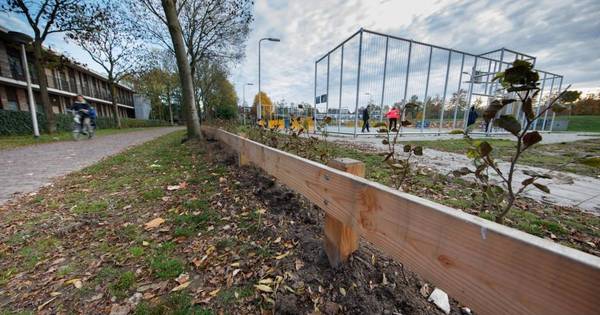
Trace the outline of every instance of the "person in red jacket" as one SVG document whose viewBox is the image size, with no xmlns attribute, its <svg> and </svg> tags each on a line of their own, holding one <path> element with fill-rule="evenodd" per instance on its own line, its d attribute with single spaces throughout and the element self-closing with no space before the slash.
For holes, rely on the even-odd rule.
<svg viewBox="0 0 600 315">
<path fill-rule="evenodd" d="M 397 131 L 397 122 L 400 116 L 400 113 L 398 108 L 394 106 L 394 107 L 391 108 L 385 116 L 386 117 L 389 119 L 389 126 L 390 130 L 394 132 Z"/>
</svg>

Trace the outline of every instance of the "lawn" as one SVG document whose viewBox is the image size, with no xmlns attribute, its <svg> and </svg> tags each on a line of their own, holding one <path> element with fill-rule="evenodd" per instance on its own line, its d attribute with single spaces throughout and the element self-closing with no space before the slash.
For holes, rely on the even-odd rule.
<svg viewBox="0 0 600 315">
<path fill-rule="evenodd" d="M 35 193 L 26 195 L 0 207 L 0 314 L 67 314 L 81 312 L 96 314 L 276 314 L 325 312 L 331 314 L 403 313 L 442 314 L 418 292 L 432 292 L 418 276 L 364 244 L 355 254 L 353 262 L 339 269 L 331 269 L 321 253 L 323 212 L 275 183 L 271 178 L 252 168 L 238 166 L 213 143 L 190 141 L 181 144 L 184 132 L 175 132 L 102 161 L 79 172 L 72 173 Z M 460 314 L 457 303 L 451 300 L 453 314 Z"/>
<path fill-rule="evenodd" d="M 597 116 L 587 115 L 580 116 L 560 117 L 560 119 L 569 119 L 568 131 L 587 132 L 600 132 L 600 116 L 596 115 Z M 558 117 L 555 119 L 559 119 Z"/>
<path fill-rule="evenodd" d="M 545 168 L 552 170 L 559 170 L 593 177 L 600 176 L 600 169 L 582 163 L 581 158 L 587 155 L 600 156 L 600 139 L 594 139 L 590 140 L 583 140 L 566 143 L 544 144 L 539 144 L 527 150 L 520 158 L 518 163 L 533 166 Z M 469 146 L 466 140 L 462 139 L 454 139 L 450 140 L 412 141 L 411 144 L 422 145 L 423 147 L 453 153 L 465 154 Z M 512 152 L 515 150 L 516 142 L 510 140 L 492 139 L 484 139 L 492 145 L 493 149 L 492 153 L 493 157 L 506 161 L 510 160 Z"/>
<path fill-rule="evenodd" d="M 0 150 L 3 150 L 32 145 L 62 141 L 72 141 L 72 134 L 69 132 L 62 132 L 51 135 L 47 134 L 42 134 L 37 139 L 30 135 L 4 136 L 0 136 Z M 122 129 L 101 129 L 97 130 L 95 135 L 99 137 L 114 134 L 137 131 L 143 130 L 146 128 L 124 128 Z"/>
</svg>

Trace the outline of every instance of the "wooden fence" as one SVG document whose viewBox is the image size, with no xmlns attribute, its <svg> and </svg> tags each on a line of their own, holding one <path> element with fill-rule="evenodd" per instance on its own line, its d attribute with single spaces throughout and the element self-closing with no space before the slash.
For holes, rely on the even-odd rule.
<svg viewBox="0 0 600 315">
<path fill-rule="evenodd" d="M 362 237 L 386 253 L 446 292 L 451 296 L 481 314 L 600 314 L 600 258 L 525 233 L 391 188 L 339 170 L 264 145 L 220 129 L 203 127 L 204 134 L 225 144 L 239 155 L 241 163 L 250 163 L 262 169 L 293 190 L 312 201 L 328 214 L 354 230 Z"/>
</svg>

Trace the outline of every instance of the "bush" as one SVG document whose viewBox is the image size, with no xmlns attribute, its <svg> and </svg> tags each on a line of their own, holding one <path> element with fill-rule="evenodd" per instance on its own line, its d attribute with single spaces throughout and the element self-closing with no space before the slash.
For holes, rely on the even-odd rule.
<svg viewBox="0 0 600 315">
<path fill-rule="evenodd" d="M 9 111 L 0 109 L 0 135 L 24 135 L 33 133 L 33 129 L 30 112 L 24 111 Z M 133 128 L 148 127 L 169 126 L 168 122 L 159 120 L 147 120 L 127 118 L 121 119 L 122 128 Z M 56 114 L 57 131 L 71 131 L 72 125 L 72 116 L 68 114 Z M 97 120 L 97 129 L 106 129 L 117 128 L 116 123 L 113 118 L 107 117 L 99 117 Z M 45 115 L 41 113 L 37 113 L 38 124 L 41 132 L 46 132 L 46 120 Z"/>
</svg>

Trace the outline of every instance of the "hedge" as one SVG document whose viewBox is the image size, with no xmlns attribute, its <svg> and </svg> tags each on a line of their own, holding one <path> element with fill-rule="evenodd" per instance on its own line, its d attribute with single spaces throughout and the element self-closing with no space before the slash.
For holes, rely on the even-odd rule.
<svg viewBox="0 0 600 315">
<path fill-rule="evenodd" d="M 33 130 L 30 112 L 24 111 L 10 111 L 0 109 L 0 135 L 19 135 L 32 134 Z M 154 127 L 161 126 L 168 126 L 168 122 L 157 120 L 146 120 L 126 118 L 122 118 L 121 121 L 122 128 Z M 71 131 L 72 125 L 72 116 L 68 114 L 56 114 L 57 131 Z M 97 117 L 97 129 L 104 129 L 117 128 L 116 123 L 113 118 L 107 117 Z M 37 113 L 38 124 L 41 132 L 46 132 L 46 120 L 45 115 L 41 113 Z"/>
</svg>

